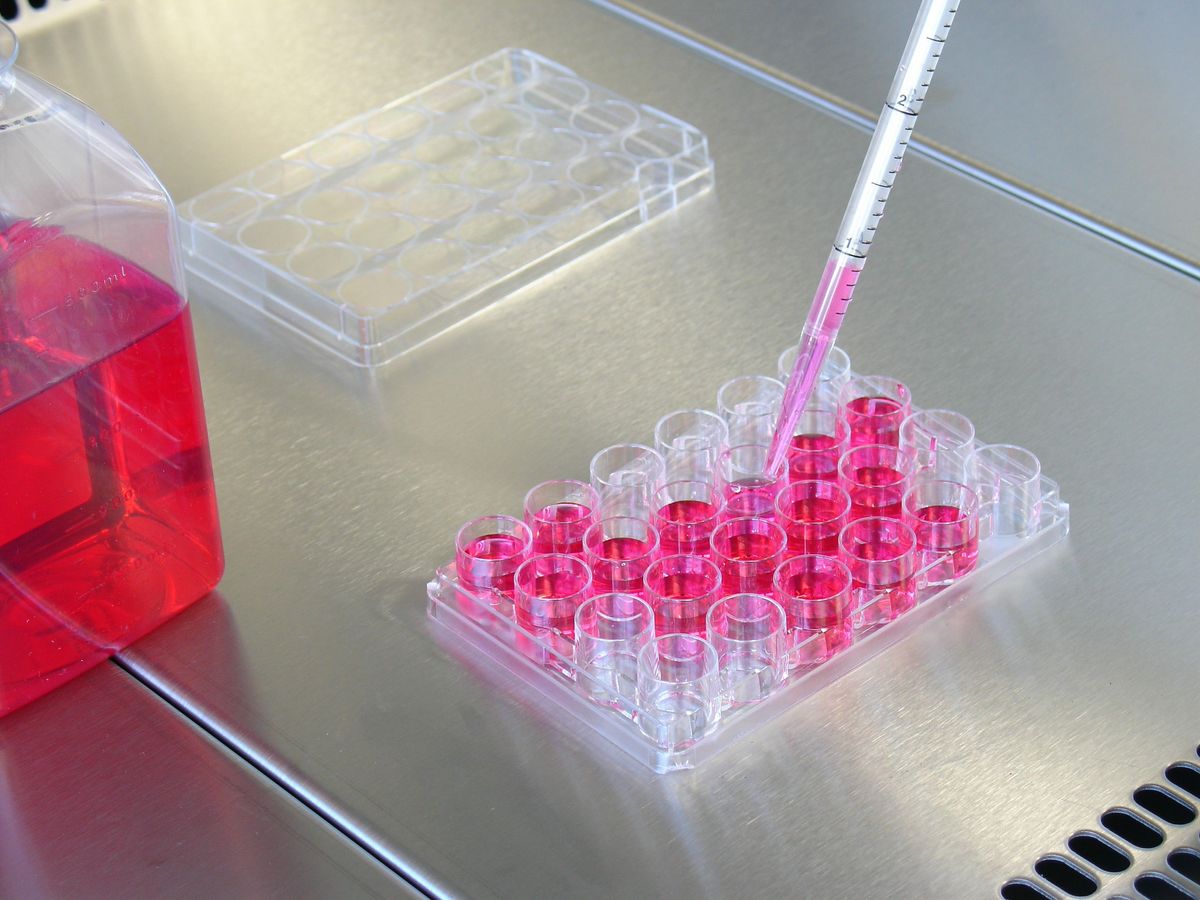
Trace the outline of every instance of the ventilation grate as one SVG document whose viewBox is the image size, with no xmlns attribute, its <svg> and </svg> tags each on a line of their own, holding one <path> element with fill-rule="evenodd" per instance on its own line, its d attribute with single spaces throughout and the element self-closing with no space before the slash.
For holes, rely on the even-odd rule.
<svg viewBox="0 0 1200 900">
<path fill-rule="evenodd" d="M 1171 763 L 1159 777 L 1132 790 L 1127 804 L 1113 806 L 1100 813 L 1095 826 L 1078 831 L 1065 841 L 1065 848 L 1044 854 L 1035 861 L 1032 874 L 1009 879 L 998 891 L 1002 900 L 1057 900 L 1080 897 L 1105 897 L 1111 900 L 1200 900 L 1200 833 L 1196 830 L 1200 803 L 1200 747 L 1196 747 L 1196 757 Z"/>
<path fill-rule="evenodd" d="M 87 5 L 90 0 L 0 0 L 0 20 L 13 23 L 14 27 L 30 25 L 51 13 L 59 11 L 69 7 Z"/>
</svg>

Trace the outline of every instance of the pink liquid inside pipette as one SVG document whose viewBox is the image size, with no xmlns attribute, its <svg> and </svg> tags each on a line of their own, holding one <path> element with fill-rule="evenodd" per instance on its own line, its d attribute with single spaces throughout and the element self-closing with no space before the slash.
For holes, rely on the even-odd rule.
<svg viewBox="0 0 1200 900">
<path fill-rule="evenodd" d="M 813 393 L 826 358 L 832 346 L 861 271 L 864 259 L 849 256 L 834 247 L 826 264 L 802 335 L 795 365 L 786 388 L 779 417 L 767 460 L 767 472 L 778 474 L 784 465 L 798 419 Z"/>
</svg>

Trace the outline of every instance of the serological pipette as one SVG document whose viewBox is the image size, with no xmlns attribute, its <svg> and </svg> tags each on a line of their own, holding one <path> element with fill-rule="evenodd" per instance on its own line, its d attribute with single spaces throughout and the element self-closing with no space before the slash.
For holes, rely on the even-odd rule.
<svg viewBox="0 0 1200 900">
<path fill-rule="evenodd" d="M 923 0 L 915 21 L 821 277 L 801 337 L 796 363 L 788 382 L 767 461 L 768 472 L 776 476 L 784 465 L 797 421 L 812 394 L 827 355 L 834 342 L 880 222 L 957 9 L 958 0 Z"/>
</svg>

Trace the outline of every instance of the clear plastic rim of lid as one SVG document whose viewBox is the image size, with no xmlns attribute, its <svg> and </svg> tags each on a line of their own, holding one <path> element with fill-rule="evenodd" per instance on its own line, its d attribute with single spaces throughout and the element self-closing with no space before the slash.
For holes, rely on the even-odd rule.
<svg viewBox="0 0 1200 900">
<path fill-rule="evenodd" d="M 0 20 L 0 79 L 7 75 L 15 64 L 19 49 L 19 41 L 14 31 L 4 22 Z"/>
</svg>

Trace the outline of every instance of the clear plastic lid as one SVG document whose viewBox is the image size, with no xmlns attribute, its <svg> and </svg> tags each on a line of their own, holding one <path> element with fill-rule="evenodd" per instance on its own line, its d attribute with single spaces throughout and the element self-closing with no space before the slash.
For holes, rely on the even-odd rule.
<svg viewBox="0 0 1200 900">
<path fill-rule="evenodd" d="M 182 208 L 189 268 L 227 294 L 258 309 L 360 366 L 373 366 L 392 359 L 557 266 L 665 211 L 714 184 L 706 137 L 690 125 L 577 77 L 572 71 L 528 50 L 504 49 L 421 90 L 335 127 L 305 144 L 191 200 Z"/>
</svg>

